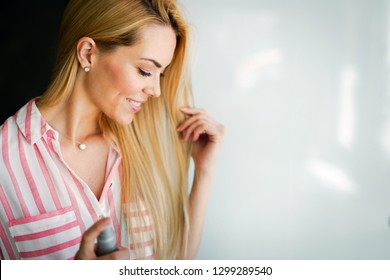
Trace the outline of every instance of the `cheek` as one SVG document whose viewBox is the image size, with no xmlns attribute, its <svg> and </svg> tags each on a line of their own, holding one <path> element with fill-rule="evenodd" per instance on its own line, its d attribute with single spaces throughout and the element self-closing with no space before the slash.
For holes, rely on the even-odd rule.
<svg viewBox="0 0 390 280">
<path fill-rule="evenodd" d="M 125 84 L 128 82 L 127 79 L 125 72 L 125 69 L 119 65 L 114 64 L 110 63 L 107 63 L 107 64 L 103 66 L 105 70 L 107 82 L 111 86 L 120 90 L 123 86 Z"/>
<path fill-rule="evenodd" d="M 111 81 L 113 86 L 120 94 L 126 95 L 139 92 L 142 88 L 142 83 L 138 77 L 136 71 L 134 70 L 125 69 L 125 67 L 117 67 L 119 68 L 109 70 L 109 74 L 108 77 Z"/>
</svg>

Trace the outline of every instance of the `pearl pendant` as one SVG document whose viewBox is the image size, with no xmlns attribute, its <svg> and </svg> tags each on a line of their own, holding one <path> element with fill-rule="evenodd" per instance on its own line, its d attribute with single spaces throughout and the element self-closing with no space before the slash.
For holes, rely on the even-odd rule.
<svg viewBox="0 0 390 280">
<path fill-rule="evenodd" d="M 82 143 L 80 144 L 78 145 L 80 146 L 78 146 L 81 151 L 82 149 L 82 151 L 86 149 L 87 148 L 86 144 Z"/>
</svg>

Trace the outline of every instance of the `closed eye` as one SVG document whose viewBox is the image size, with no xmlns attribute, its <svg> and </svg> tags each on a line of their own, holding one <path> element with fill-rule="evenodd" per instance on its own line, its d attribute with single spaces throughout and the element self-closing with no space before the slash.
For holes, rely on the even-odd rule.
<svg viewBox="0 0 390 280">
<path fill-rule="evenodd" d="M 144 77 L 150 77 L 152 74 L 148 72 L 143 71 L 140 67 L 139 69 L 139 73 Z"/>
</svg>

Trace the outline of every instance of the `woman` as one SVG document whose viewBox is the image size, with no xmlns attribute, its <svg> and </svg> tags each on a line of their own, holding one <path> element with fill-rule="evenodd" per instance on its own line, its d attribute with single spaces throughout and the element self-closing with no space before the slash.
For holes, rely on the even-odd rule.
<svg viewBox="0 0 390 280">
<path fill-rule="evenodd" d="M 52 81 L 44 94 L 30 101 L 1 125 L 0 136 L 1 149 L 0 174 L 1 259 L 171 259 L 194 258 L 199 246 L 207 204 L 217 158 L 223 141 L 225 128 L 204 111 L 191 106 L 191 86 L 188 65 L 188 28 L 174 0 L 70 0 L 62 18 L 59 53 Z M 98 257 L 95 252 L 95 240 L 102 230 L 113 225 L 120 250 Z M 188 170 L 191 156 L 195 167 L 192 185 L 188 194 Z"/>
</svg>

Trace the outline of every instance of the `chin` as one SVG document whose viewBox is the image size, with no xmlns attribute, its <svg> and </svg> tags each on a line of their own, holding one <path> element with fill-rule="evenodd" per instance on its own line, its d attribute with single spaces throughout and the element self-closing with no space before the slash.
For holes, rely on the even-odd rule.
<svg viewBox="0 0 390 280">
<path fill-rule="evenodd" d="M 116 123 L 120 125 L 127 125 L 131 124 L 134 118 L 134 114 L 129 114 L 128 112 L 125 114 L 116 114 L 111 117 L 112 120 Z"/>
<path fill-rule="evenodd" d="M 129 116 L 125 118 L 119 119 L 117 122 L 122 125 L 129 125 L 133 122 L 134 116 L 135 115 L 130 115 L 132 116 Z"/>
</svg>

